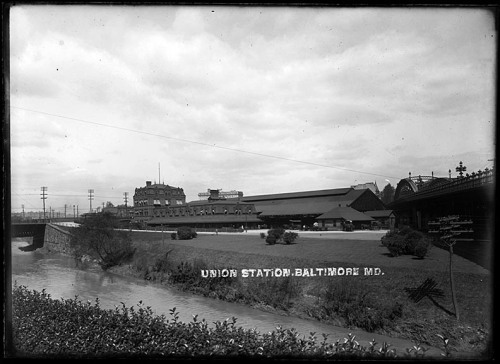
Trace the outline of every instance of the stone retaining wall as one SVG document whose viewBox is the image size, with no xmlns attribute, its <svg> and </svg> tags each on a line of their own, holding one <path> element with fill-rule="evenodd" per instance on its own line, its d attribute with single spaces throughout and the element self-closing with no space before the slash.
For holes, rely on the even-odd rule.
<svg viewBox="0 0 500 364">
<path fill-rule="evenodd" d="M 71 233 L 68 231 L 62 228 L 52 224 L 47 224 L 45 230 L 44 242 L 43 247 L 47 252 L 53 251 L 65 254 L 71 255 L 73 251 L 70 246 Z"/>
</svg>

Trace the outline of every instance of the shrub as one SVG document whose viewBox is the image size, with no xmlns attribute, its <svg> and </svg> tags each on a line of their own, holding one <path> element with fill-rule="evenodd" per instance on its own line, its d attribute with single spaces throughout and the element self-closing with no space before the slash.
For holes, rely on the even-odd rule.
<svg viewBox="0 0 500 364">
<path fill-rule="evenodd" d="M 283 240 L 286 244 L 290 244 L 295 241 L 298 237 L 298 234 L 294 232 L 288 231 L 290 232 L 285 232 L 283 236 Z"/>
<path fill-rule="evenodd" d="M 268 230 L 268 236 L 275 236 L 276 240 L 277 241 L 278 241 L 282 238 L 284 233 L 285 233 L 285 229 L 281 228 L 276 228 Z"/>
<path fill-rule="evenodd" d="M 270 245 L 272 245 L 276 244 L 277 239 L 275 235 L 268 235 L 266 238 L 266 243 Z"/>
<path fill-rule="evenodd" d="M 260 234 L 261 239 L 265 239 L 266 238 L 266 234 L 262 232 Z"/>
<path fill-rule="evenodd" d="M 177 233 L 173 232 L 172 234 L 171 232 L 171 240 L 176 240 L 177 238 Z"/>
<path fill-rule="evenodd" d="M 278 358 L 393 358 L 397 353 L 384 342 L 379 349 L 375 347 L 376 343 L 372 342 L 368 348 L 360 346 L 351 334 L 335 343 L 328 343 L 326 334 L 319 344 L 314 333 L 303 339 L 295 329 L 284 329 L 279 326 L 271 332 L 262 334 L 255 330 L 236 326 L 236 318 L 215 322 L 211 328 L 205 320 L 199 320 L 196 314 L 191 322 L 185 323 L 179 320 L 179 314 L 174 306 L 170 311 L 171 319 L 167 320 L 164 315 L 156 316 L 150 306 L 145 308 L 141 301 L 136 307 L 117 306 L 113 309 L 101 309 L 98 298 L 93 305 L 89 300 L 86 304 L 76 299 L 66 299 L 54 300 L 45 292 L 29 291 L 23 286 L 13 288 L 12 338 L 17 357 L 36 357 L 97 358 L 103 357 L 158 358 L 209 357 L 226 359 L 228 355 L 233 357 Z"/>
<path fill-rule="evenodd" d="M 196 232 L 193 228 L 185 226 L 183 227 L 179 227 L 177 231 L 177 236 L 179 240 L 189 240 L 197 237 L 197 233 Z"/>
<path fill-rule="evenodd" d="M 415 256 L 416 256 L 422 259 L 427 255 L 429 249 L 432 245 L 431 240 L 425 237 L 418 241 L 415 247 L 414 252 Z"/>
<path fill-rule="evenodd" d="M 272 229 L 268 230 L 268 235 L 266 239 L 266 242 L 271 245 L 278 243 L 283 242 L 286 244 L 290 244 L 298 237 L 297 233 L 291 231 L 285 232 L 285 229 L 281 228 L 274 228 L 276 229 Z M 262 234 L 261 232 L 261 238 L 262 236 L 263 232 Z"/>
<path fill-rule="evenodd" d="M 392 256 L 396 257 L 402 255 L 414 255 L 420 258 L 424 258 L 427 254 L 428 250 L 431 245 L 431 239 L 427 238 L 423 233 L 412 229 L 408 227 L 406 227 L 397 232 L 388 232 L 385 236 L 381 238 L 381 243 L 388 249 Z"/>
</svg>

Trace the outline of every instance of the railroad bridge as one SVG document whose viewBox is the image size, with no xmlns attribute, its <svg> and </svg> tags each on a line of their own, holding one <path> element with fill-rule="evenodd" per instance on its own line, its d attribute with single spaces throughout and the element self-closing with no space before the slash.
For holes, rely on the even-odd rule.
<svg viewBox="0 0 500 364">
<path fill-rule="evenodd" d="M 389 205 L 396 213 L 396 223 L 400 226 L 408 225 L 419 230 L 427 230 L 429 221 L 448 215 L 457 215 L 472 220 L 475 240 L 490 240 L 494 225 L 493 216 L 494 211 L 495 173 L 494 169 L 487 168 L 483 171 L 473 172 L 464 176 L 462 174 L 457 178 L 439 178 L 432 176 L 421 176 L 402 179 L 396 187 L 394 199 Z M 460 164 L 456 171 L 461 171 L 466 169 Z"/>
<path fill-rule="evenodd" d="M 47 223 L 43 222 L 33 222 L 29 223 L 11 223 L 11 237 L 33 237 L 32 250 L 43 247 Z"/>
</svg>

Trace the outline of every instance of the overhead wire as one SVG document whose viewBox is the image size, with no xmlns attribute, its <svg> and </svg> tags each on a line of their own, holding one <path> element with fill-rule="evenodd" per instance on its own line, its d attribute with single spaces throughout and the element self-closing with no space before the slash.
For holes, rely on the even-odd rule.
<svg viewBox="0 0 500 364">
<path fill-rule="evenodd" d="M 221 149 L 236 152 L 259 156 L 269 158 L 277 159 L 292 162 L 310 165 L 347 171 L 357 173 L 381 177 L 388 178 L 398 179 L 398 177 L 390 176 L 368 172 L 357 170 L 336 166 L 317 163 L 289 158 L 267 154 L 255 152 L 208 143 L 169 136 L 150 132 L 137 130 L 128 128 L 91 121 L 46 112 L 15 106 L 10 106 L 13 108 L 30 112 L 37 113 L 60 118 L 76 121 L 92 125 L 111 128 L 140 134 L 163 138 L 182 142 L 189 143 Z"/>
</svg>

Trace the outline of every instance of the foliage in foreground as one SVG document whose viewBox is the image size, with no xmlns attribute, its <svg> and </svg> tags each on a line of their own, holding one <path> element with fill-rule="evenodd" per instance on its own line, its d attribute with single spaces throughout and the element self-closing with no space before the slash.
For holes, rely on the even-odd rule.
<svg viewBox="0 0 500 364">
<path fill-rule="evenodd" d="M 201 357 L 214 356 L 334 358 L 396 358 L 396 351 L 384 342 L 379 348 L 374 340 L 367 347 L 361 346 L 350 333 L 343 341 L 332 343 L 327 342 L 327 335 L 323 335 L 323 340 L 319 343 L 314 332 L 307 338 L 302 336 L 294 329 L 285 329 L 278 327 L 272 332 L 261 334 L 254 329 L 250 330 L 236 326 L 236 319 L 215 322 L 212 327 L 204 320 L 199 321 L 195 315 L 191 323 L 180 322 L 175 308 L 170 310 L 172 320 L 166 320 L 164 315 L 158 316 L 153 313 L 150 307 L 144 307 L 141 301 L 136 307 L 127 308 L 122 302 L 122 307 L 108 310 L 100 308 L 98 298 L 94 305 L 89 301 L 84 303 L 76 299 L 66 299 L 54 300 L 45 292 L 30 291 L 24 286 L 16 286 L 13 291 L 13 340 L 17 356 L 37 357 L 41 356 L 92 357 L 116 356 L 123 357 L 150 357 L 181 356 Z M 419 348 L 419 350 L 407 349 L 406 355 L 422 356 L 426 349 Z"/>
</svg>

